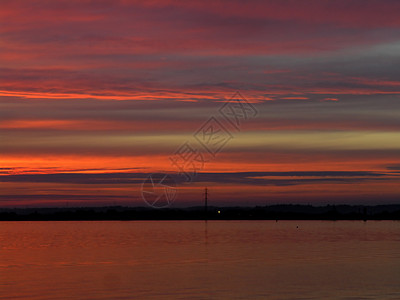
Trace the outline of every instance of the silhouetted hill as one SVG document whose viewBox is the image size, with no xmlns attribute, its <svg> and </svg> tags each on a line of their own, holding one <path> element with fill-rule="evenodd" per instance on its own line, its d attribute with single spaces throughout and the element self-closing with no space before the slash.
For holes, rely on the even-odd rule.
<svg viewBox="0 0 400 300">
<path fill-rule="evenodd" d="M 375 206 L 349 205 L 332 205 L 322 206 L 300 205 L 272 205 L 270 206 L 242 207 L 208 207 L 207 219 L 212 220 L 400 220 L 400 205 L 379 205 Z M 116 206 L 110 207 L 43 208 L 7 209 L 0 209 L 0 221 L 29 221 L 96 220 L 202 220 L 206 218 L 204 207 L 175 208 L 155 209 L 144 207 L 135 207 L 135 208 Z"/>
</svg>

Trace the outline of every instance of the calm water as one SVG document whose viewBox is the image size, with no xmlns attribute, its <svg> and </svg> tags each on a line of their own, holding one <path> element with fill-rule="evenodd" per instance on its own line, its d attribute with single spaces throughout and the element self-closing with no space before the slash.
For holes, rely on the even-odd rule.
<svg viewBox="0 0 400 300">
<path fill-rule="evenodd" d="M 150 221 L 136 222 L 0 222 L 0 299 L 18 298 L 41 299 L 61 299 L 65 298 L 102 299 L 280 299 L 400 299 L 400 222 L 365 222 L 275 221 L 211 221 L 207 223 L 198 221 Z"/>
</svg>

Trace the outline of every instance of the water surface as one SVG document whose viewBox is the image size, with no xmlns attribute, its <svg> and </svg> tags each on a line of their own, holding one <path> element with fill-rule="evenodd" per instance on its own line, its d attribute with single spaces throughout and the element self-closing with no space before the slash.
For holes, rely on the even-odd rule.
<svg viewBox="0 0 400 300">
<path fill-rule="evenodd" d="M 207 221 L 161 221 L 97 222 L 0 222 L 0 299 L 20 298 L 39 299 L 62 299 L 66 298 L 99 299 L 290 299 L 400 299 L 400 222 L 384 221 L 367 222 L 353 221 Z"/>
</svg>

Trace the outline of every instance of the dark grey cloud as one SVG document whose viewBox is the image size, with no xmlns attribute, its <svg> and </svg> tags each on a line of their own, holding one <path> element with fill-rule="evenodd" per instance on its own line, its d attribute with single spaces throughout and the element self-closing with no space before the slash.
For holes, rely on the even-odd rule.
<svg viewBox="0 0 400 300">
<path fill-rule="evenodd" d="M 265 185 L 273 185 L 277 186 L 306 184 L 315 183 L 351 183 L 375 180 L 385 180 L 386 174 L 382 173 L 361 171 L 305 171 L 303 172 L 298 171 L 294 172 L 246 172 L 224 173 L 198 173 L 194 180 L 198 183 L 236 184 Z M 140 184 L 152 173 L 104 173 L 98 174 L 76 173 L 57 173 L 53 174 L 34 174 L 4 175 L 0 176 L 0 182 L 31 182 L 87 184 Z M 185 181 L 178 175 L 173 175 L 178 183 Z M 256 178 L 258 177 L 267 177 L 265 178 Z"/>
</svg>

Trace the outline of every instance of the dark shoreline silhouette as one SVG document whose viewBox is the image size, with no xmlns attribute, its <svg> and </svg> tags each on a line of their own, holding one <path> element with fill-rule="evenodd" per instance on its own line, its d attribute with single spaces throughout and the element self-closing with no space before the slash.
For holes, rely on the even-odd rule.
<svg viewBox="0 0 400 300">
<path fill-rule="evenodd" d="M 328 205 L 324 206 L 296 205 L 284 204 L 286 205 L 278 205 L 247 207 L 221 207 L 209 206 L 206 212 L 203 206 L 183 208 L 173 208 L 155 209 L 147 207 L 124 207 L 120 206 L 98 207 L 45 208 L 6 208 L 0 209 L 0 221 L 79 221 L 102 220 L 202 220 L 206 219 L 211 220 L 365 220 L 400 220 L 400 204 L 396 205 L 378 205 L 374 206 L 352 205 Z"/>
</svg>

